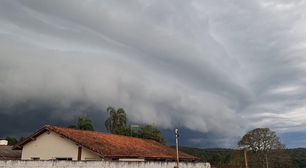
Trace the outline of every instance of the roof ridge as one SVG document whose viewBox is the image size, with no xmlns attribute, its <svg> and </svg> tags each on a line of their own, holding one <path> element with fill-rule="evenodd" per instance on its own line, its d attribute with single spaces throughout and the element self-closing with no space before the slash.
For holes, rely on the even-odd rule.
<svg viewBox="0 0 306 168">
<path fill-rule="evenodd" d="M 143 140 L 148 141 L 152 141 L 157 143 L 159 143 L 154 140 L 150 139 L 146 139 L 138 137 L 135 137 L 124 135 L 115 134 L 106 132 L 95 131 L 87 130 L 74 129 L 74 128 L 61 127 L 50 125 L 44 125 L 48 127 L 46 128 L 50 127 L 52 128 L 52 127 L 64 129 L 74 130 L 78 131 L 82 131 L 95 132 L 108 135 L 117 136 L 132 138 L 140 139 Z"/>
</svg>

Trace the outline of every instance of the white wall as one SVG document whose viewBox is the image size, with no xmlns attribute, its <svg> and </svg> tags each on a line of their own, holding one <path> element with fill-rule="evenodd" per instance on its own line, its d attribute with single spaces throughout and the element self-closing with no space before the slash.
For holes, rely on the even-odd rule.
<svg viewBox="0 0 306 168">
<path fill-rule="evenodd" d="M 174 162 L 115 162 L 93 161 L 41 161 L 1 161 L 0 159 L 0 168 L 38 168 L 36 167 L 45 168 L 85 168 L 83 167 L 90 168 L 173 168 L 177 164 Z M 183 168 L 210 168 L 210 164 L 208 163 L 199 162 L 197 163 L 180 163 L 180 167 Z"/>
<path fill-rule="evenodd" d="M 34 157 L 39 157 L 41 161 L 42 160 L 49 160 L 54 159 L 58 157 L 71 158 L 74 160 L 77 160 L 78 154 L 78 146 L 72 141 L 68 139 L 62 137 L 58 134 L 54 132 L 51 131 L 50 133 L 46 132 L 39 136 L 34 140 L 30 142 L 23 146 L 22 155 L 22 160 L 30 160 Z M 89 150 L 85 148 L 82 148 L 82 154 L 81 159 L 85 161 L 85 158 L 94 158 L 98 160 L 102 159 L 97 155 Z"/>
<path fill-rule="evenodd" d="M 0 140 L 0 145 L 8 145 L 8 141 L 6 140 Z"/>
</svg>

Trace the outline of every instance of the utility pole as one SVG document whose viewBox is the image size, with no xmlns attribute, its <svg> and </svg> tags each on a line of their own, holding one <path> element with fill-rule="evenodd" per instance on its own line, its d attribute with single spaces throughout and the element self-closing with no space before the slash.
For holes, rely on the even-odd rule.
<svg viewBox="0 0 306 168">
<path fill-rule="evenodd" d="M 141 127 L 138 125 L 132 125 L 130 126 L 131 128 L 131 136 L 132 138 L 132 134 L 133 128 L 137 127 Z"/>
<path fill-rule="evenodd" d="M 266 160 L 266 168 L 268 168 L 268 161 L 267 154 L 265 154 Z"/>
<path fill-rule="evenodd" d="M 244 150 L 244 154 L 245 164 L 245 168 L 248 168 L 247 153 L 247 150 L 245 148 Z"/>
<path fill-rule="evenodd" d="M 178 140 L 179 134 L 178 133 L 178 129 L 175 129 L 176 141 L 176 145 L 177 159 L 177 164 L 176 168 L 179 168 L 179 157 L 178 144 Z"/>
</svg>

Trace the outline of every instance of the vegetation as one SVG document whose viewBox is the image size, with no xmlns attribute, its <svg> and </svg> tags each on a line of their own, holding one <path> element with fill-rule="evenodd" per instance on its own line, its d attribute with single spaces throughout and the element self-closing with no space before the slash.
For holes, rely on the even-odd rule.
<svg viewBox="0 0 306 168">
<path fill-rule="evenodd" d="M 8 145 L 14 145 L 18 143 L 18 140 L 16 138 L 9 136 L 8 136 L 4 139 L 8 141 Z"/>
<path fill-rule="evenodd" d="M 79 117 L 78 120 L 76 127 L 75 125 L 70 125 L 66 128 L 68 128 L 83 130 L 87 130 L 94 131 L 93 122 L 91 118 L 89 118 Z"/>
<path fill-rule="evenodd" d="M 294 164 L 298 166 L 300 168 L 305 168 L 306 166 L 306 148 L 296 148 L 294 149 L 288 149 L 286 150 L 287 152 L 291 158 Z"/>
<path fill-rule="evenodd" d="M 179 147 L 179 150 L 183 152 L 187 153 L 200 158 L 202 161 L 209 162 L 213 165 L 226 164 L 230 164 L 231 156 L 234 151 L 233 149 L 225 149 L 219 148 L 205 149 L 186 147 Z M 175 146 L 172 147 L 175 148 Z"/>
<path fill-rule="evenodd" d="M 20 137 L 19 142 L 24 140 L 26 138 L 24 137 Z"/>
<path fill-rule="evenodd" d="M 127 119 L 126 113 L 125 112 L 123 108 L 119 108 L 117 109 L 111 106 L 107 108 L 107 112 L 109 112 L 110 116 L 105 122 L 105 125 L 106 129 L 112 133 L 113 133 L 118 129 L 122 129 L 126 127 Z"/>
<path fill-rule="evenodd" d="M 151 125 L 146 125 L 142 127 L 140 127 L 138 131 L 134 130 L 129 126 L 122 127 L 118 127 L 114 129 L 113 130 L 113 134 L 128 136 L 130 136 L 144 139 L 148 139 L 153 140 L 162 144 L 166 145 L 167 140 L 163 137 L 161 131 L 155 127 Z"/>
<path fill-rule="evenodd" d="M 218 148 L 205 149 L 186 147 L 179 147 L 179 150 L 192 155 L 195 156 L 199 157 L 202 161 L 206 161 L 211 163 L 213 165 L 238 165 L 238 164 L 235 160 L 237 161 L 237 158 L 240 158 L 241 160 L 239 163 L 244 165 L 243 151 L 241 150 L 230 149 Z M 286 153 L 290 156 L 293 163 L 293 167 L 304 168 L 306 167 L 306 148 L 297 148 L 293 149 L 285 149 L 284 152 Z M 217 155 L 221 156 L 221 162 L 215 161 L 214 158 L 219 158 L 215 156 Z M 250 155 L 248 152 L 248 157 L 249 159 Z M 175 148 L 175 145 L 171 147 Z M 227 161 L 229 157 L 230 161 Z M 272 165 L 268 167 L 272 167 Z"/>
<path fill-rule="evenodd" d="M 285 151 L 285 145 L 280 142 L 280 138 L 276 135 L 276 132 L 272 131 L 268 128 L 257 128 L 253 130 L 244 135 L 240 141 L 238 143 L 238 149 L 247 150 L 248 152 L 248 162 L 250 167 L 265 167 L 269 164 L 269 167 L 294 167 L 290 157 Z M 241 157 L 235 157 L 237 163 L 244 164 L 241 161 L 243 157 L 239 156 Z"/>
<path fill-rule="evenodd" d="M 142 127 L 140 127 L 140 128 L 136 135 L 140 136 L 138 137 L 140 138 L 153 140 L 155 141 L 163 144 L 166 145 L 167 140 L 163 137 L 161 131 L 155 127 L 151 125 L 146 125 Z"/>
<path fill-rule="evenodd" d="M 110 116 L 105 122 L 105 126 L 107 129 L 107 131 L 109 131 L 114 134 L 128 136 L 136 137 L 146 139 L 155 140 L 155 141 L 163 144 L 166 145 L 167 140 L 163 137 L 161 131 L 155 127 L 151 125 L 146 125 L 142 127 L 140 127 L 137 131 L 132 129 L 131 127 L 126 125 L 127 123 L 127 116 L 124 109 L 123 108 L 119 108 L 117 109 L 111 106 L 107 108 L 108 113 L 109 111 Z"/>
<path fill-rule="evenodd" d="M 179 150 L 192 155 L 199 157 L 202 161 L 209 162 L 213 165 L 239 165 L 244 166 L 244 159 L 243 150 L 246 149 L 248 150 L 247 154 L 249 167 L 252 168 L 262 167 L 260 166 L 266 167 L 267 159 L 269 168 L 296 168 L 294 167 L 302 168 L 306 168 L 306 148 L 285 149 L 285 145 L 281 144 L 280 141 L 275 132 L 267 128 L 257 128 L 244 135 L 238 143 L 238 150 L 218 148 L 205 149 L 186 147 L 179 147 Z M 127 117 L 124 111 L 119 108 L 115 112 L 121 114 L 124 112 L 124 122 L 120 122 L 117 126 L 112 127 L 112 133 L 115 134 L 135 137 L 154 140 L 162 144 L 166 144 L 166 139 L 162 135 L 160 130 L 151 125 L 147 125 L 140 127 L 136 130 L 132 129 L 130 126 L 126 126 Z M 70 128 L 86 130 L 94 130 L 92 119 L 88 118 L 79 117 L 77 125 L 73 125 L 67 126 Z M 8 141 L 8 145 L 14 145 L 19 142 L 15 137 L 8 136 L 4 139 Z M 25 140 L 22 136 L 19 141 Z M 113 115 L 109 118 L 115 117 Z M 262 155 L 260 157 L 256 154 Z M 112 118 L 110 121 L 114 121 Z M 110 110 L 108 110 L 111 114 Z"/>
</svg>

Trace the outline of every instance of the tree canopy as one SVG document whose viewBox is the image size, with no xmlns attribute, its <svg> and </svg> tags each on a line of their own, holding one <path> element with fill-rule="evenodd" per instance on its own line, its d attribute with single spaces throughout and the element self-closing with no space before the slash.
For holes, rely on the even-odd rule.
<svg viewBox="0 0 306 168">
<path fill-rule="evenodd" d="M 167 141 L 162 135 L 161 131 L 157 128 L 151 125 L 146 125 L 144 126 L 140 126 L 138 130 L 134 130 L 129 126 L 122 127 L 118 127 L 114 129 L 113 129 L 112 133 L 115 134 L 119 135 L 130 136 L 144 139 L 148 139 L 153 140 L 160 143 L 165 145 Z"/>
<path fill-rule="evenodd" d="M 87 130 L 94 131 L 94 129 L 93 122 L 91 118 L 78 117 L 78 121 L 76 126 L 74 125 L 70 125 L 66 127 L 69 128 L 83 130 Z"/>
<path fill-rule="evenodd" d="M 110 116 L 105 122 L 105 126 L 107 129 L 107 131 L 109 131 L 114 134 L 128 136 L 136 137 L 146 139 L 151 139 L 163 144 L 166 144 L 167 140 L 163 137 L 161 131 L 155 127 L 151 125 L 147 125 L 140 127 L 137 131 L 132 129 L 130 126 L 127 126 L 127 116 L 124 109 L 123 108 L 119 108 L 117 109 L 111 106 L 107 107 L 107 112 L 109 112 Z"/>
<path fill-rule="evenodd" d="M 16 138 L 9 136 L 8 136 L 4 139 L 8 141 L 8 145 L 14 145 L 18 143 L 18 140 Z"/>
<path fill-rule="evenodd" d="M 281 143 L 280 139 L 276 134 L 276 132 L 272 131 L 268 128 L 257 128 L 253 130 L 252 130 L 243 136 L 241 140 L 238 143 L 238 148 L 242 149 L 246 149 L 255 152 L 267 152 L 276 149 L 284 149 L 285 147 L 285 145 Z"/>
<path fill-rule="evenodd" d="M 275 167 L 279 168 L 294 167 L 293 163 L 292 163 L 291 159 L 284 149 L 285 149 L 285 145 L 281 143 L 280 139 L 277 135 L 276 132 L 272 131 L 268 128 L 257 128 L 252 130 L 243 136 L 241 140 L 238 143 L 238 149 L 247 150 L 248 155 L 248 162 L 251 168 L 252 167 L 257 168 L 265 167 L 269 165 L 269 167 Z"/>
<path fill-rule="evenodd" d="M 201 158 L 201 160 L 206 162 L 207 161 L 211 163 L 211 165 L 219 165 L 217 164 L 224 165 L 239 165 L 244 168 L 244 154 L 243 150 L 226 149 L 222 148 L 213 148 L 205 149 L 188 147 L 184 147 L 180 146 L 179 150 L 197 157 Z M 294 149 L 285 149 L 284 153 L 288 153 L 292 160 L 293 163 L 297 165 L 296 167 L 302 168 L 306 168 L 306 148 L 296 148 Z M 223 158 L 221 163 L 216 162 L 215 159 L 215 155 L 219 155 Z M 247 157 L 248 156 L 249 160 L 251 159 L 252 155 L 249 151 Z M 275 168 L 271 166 L 273 165 L 269 165 L 269 168 Z M 249 164 L 249 168 L 254 168 L 252 167 L 251 167 Z M 172 146 L 173 149 L 176 146 Z M 289 168 L 294 168 L 295 166 L 291 167 Z"/>
<path fill-rule="evenodd" d="M 142 127 L 141 126 L 138 132 L 138 135 L 140 138 L 153 140 L 160 143 L 165 145 L 167 141 L 162 135 L 161 131 L 155 127 L 151 125 L 146 125 Z"/>
</svg>

